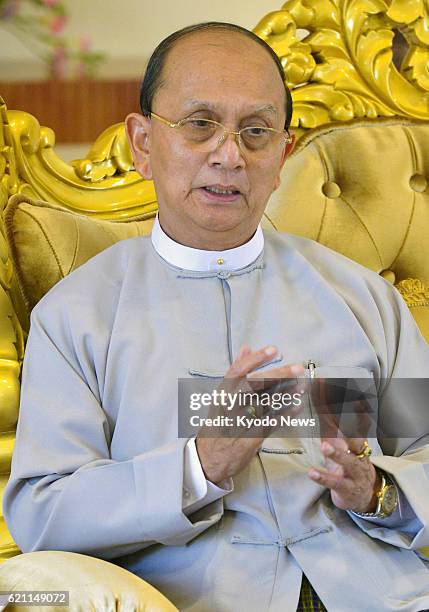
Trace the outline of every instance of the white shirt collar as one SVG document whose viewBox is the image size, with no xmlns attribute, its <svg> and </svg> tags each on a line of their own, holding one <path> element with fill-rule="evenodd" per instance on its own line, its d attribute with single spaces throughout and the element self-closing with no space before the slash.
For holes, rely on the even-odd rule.
<svg viewBox="0 0 429 612">
<path fill-rule="evenodd" d="M 264 246 L 264 239 L 262 230 L 260 224 L 251 239 L 243 245 L 230 249 L 222 251 L 207 251 L 186 246 L 179 243 L 170 238 L 163 230 L 160 225 L 157 214 L 152 230 L 151 237 L 153 247 L 160 256 L 169 263 L 181 269 L 195 271 L 204 271 L 217 270 L 234 271 L 245 267 L 255 261 L 262 251 Z"/>
</svg>

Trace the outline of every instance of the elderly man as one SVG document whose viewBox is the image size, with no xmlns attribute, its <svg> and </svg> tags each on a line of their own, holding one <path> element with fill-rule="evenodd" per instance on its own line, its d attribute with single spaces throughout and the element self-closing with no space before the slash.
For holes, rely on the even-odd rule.
<svg viewBox="0 0 429 612">
<path fill-rule="evenodd" d="M 292 108 L 281 64 L 269 47 L 251 33 L 231 24 L 208 23 L 180 30 L 163 41 L 152 55 L 142 86 L 142 115 L 132 114 L 125 121 L 137 171 L 146 179 L 154 179 L 160 209 L 151 237 L 124 241 L 102 253 L 58 284 L 34 309 L 23 378 L 21 411 L 11 477 L 4 497 L 4 513 L 14 537 L 24 551 L 56 549 L 86 553 L 112 560 L 157 586 L 180 610 L 203 612 L 320 610 L 339 611 L 418 611 L 429 609 L 429 569 L 415 550 L 429 544 L 428 427 L 413 438 L 371 439 L 372 457 L 364 439 L 340 437 L 328 441 L 313 437 L 178 438 L 177 428 L 177 379 L 268 378 L 314 377 L 373 376 L 379 392 L 381 427 L 405 411 L 428 426 L 427 407 L 410 397 L 407 406 L 392 396 L 383 404 L 383 394 L 391 377 L 426 377 L 429 371 L 429 350 L 398 293 L 379 276 L 310 240 L 262 231 L 259 224 L 270 195 L 279 185 L 280 171 L 294 144 L 287 130 Z"/>
</svg>

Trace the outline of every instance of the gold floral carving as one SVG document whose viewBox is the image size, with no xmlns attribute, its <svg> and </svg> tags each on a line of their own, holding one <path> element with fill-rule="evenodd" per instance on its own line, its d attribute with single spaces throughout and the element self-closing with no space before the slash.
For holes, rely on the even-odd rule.
<svg viewBox="0 0 429 612">
<path fill-rule="evenodd" d="M 400 282 L 396 286 L 409 307 L 424 306 L 429 306 L 429 287 L 426 286 L 418 279 L 409 278 Z"/>
<path fill-rule="evenodd" d="M 287 82 L 291 89 L 294 102 L 293 126 L 303 128 L 312 128 L 335 121 L 346 121 L 357 118 L 372 118 L 396 115 L 429 120 L 429 6 L 426 0 L 288 0 L 279 11 L 272 12 L 259 22 L 254 31 L 269 44 L 279 56 L 285 69 Z M 399 68 L 393 63 L 395 30 L 406 47 Z M 304 30 L 304 37 L 298 36 Z"/>
<path fill-rule="evenodd" d="M 8 139 L 7 144 L 1 148 L 0 165 L 0 177 L 2 167 L 9 165 L 9 171 L 3 170 L 1 203 L 5 204 L 9 195 L 24 192 L 36 198 L 52 201 L 76 212 L 99 218 L 105 218 L 120 221 L 129 217 L 138 215 L 142 218 L 154 216 L 157 209 L 155 190 L 152 181 L 144 181 L 133 168 L 130 150 L 127 143 L 123 124 L 119 124 L 108 129 L 98 138 L 86 159 L 69 164 L 60 159 L 54 151 L 55 141 L 54 132 L 49 128 L 41 127 L 36 118 L 29 114 L 21 111 L 7 111 L 3 102 L 2 128 Z"/>
<path fill-rule="evenodd" d="M 131 151 L 126 137 L 124 124 L 120 123 L 112 126 L 103 132 L 94 144 L 88 154 L 88 158 L 72 162 L 78 176 L 83 179 L 96 182 L 117 174 L 127 173 L 134 169 Z"/>
<path fill-rule="evenodd" d="M 11 289 L 13 282 L 13 268 L 4 234 L 3 224 L 0 222 L 0 408 L 0 482 L 6 481 L 9 473 L 19 406 L 19 378 L 24 349 L 24 341 L 22 329 L 15 312 L 11 297 Z M 14 153 L 7 126 L 6 109 L 3 101 L 0 97 L 0 213 L 2 212 L 8 197 L 16 188 L 18 181 Z M 19 552 L 5 525 L 0 508 L 0 561 Z"/>
<path fill-rule="evenodd" d="M 13 146 L 13 142 L 10 131 L 10 126 L 8 125 L 6 104 L 0 95 L 0 213 L 2 212 L 7 202 L 9 196 L 16 192 L 18 181 L 16 162 Z"/>
</svg>

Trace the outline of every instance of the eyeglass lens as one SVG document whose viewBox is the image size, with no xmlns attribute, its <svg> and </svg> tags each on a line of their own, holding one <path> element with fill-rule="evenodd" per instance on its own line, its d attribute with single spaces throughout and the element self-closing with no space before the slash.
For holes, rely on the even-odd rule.
<svg viewBox="0 0 429 612">
<path fill-rule="evenodd" d="M 240 141 L 240 147 L 243 153 L 251 154 L 253 157 L 257 156 L 266 158 L 277 155 L 286 142 L 284 134 L 267 129 L 263 126 L 250 126 L 240 130 L 240 137 L 235 139 Z M 206 150 L 205 144 L 208 150 L 213 147 L 213 138 L 218 143 L 223 144 L 228 135 L 228 131 L 220 124 L 208 120 L 192 118 L 181 123 L 179 129 L 186 141 Z"/>
</svg>

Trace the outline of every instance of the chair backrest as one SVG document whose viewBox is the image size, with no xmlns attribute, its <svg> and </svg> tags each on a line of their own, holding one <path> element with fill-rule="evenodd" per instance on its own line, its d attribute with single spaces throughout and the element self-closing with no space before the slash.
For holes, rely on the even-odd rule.
<svg viewBox="0 0 429 612">
<path fill-rule="evenodd" d="M 282 60 L 294 102 L 293 126 L 299 137 L 296 151 L 285 166 L 282 187 L 272 196 L 263 221 L 267 226 L 311 237 L 377 271 L 399 288 L 424 333 L 429 340 L 429 186 L 429 81 L 427 73 L 429 38 L 424 24 L 429 18 L 426 4 L 387 0 L 383 3 L 321 0 L 288 0 L 281 9 L 265 16 L 254 30 L 271 45 Z M 30 233 L 36 250 L 36 226 L 43 252 L 56 263 L 51 282 L 72 270 L 77 261 L 66 253 L 57 253 L 58 219 L 64 219 L 64 228 L 72 216 L 81 223 L 80 235 L 90 242 L 96 232 L 99 249 L 130 235 L 149 232 L 157 207 L 154 186 L 134 172 L 123 124 L 114 125 L 99 137 L 85 158 L 68 165 L 54 154 L 55 134 L 24 111 L 7 111 L 3 100 L 0 104 L 0 212 L 4 210 L 10 196 L 20 194 L 8 207 L 0 222 L 0 492 L 7 481 L 18 414 L 20 368 L 23 357 L 29 308 L 41 291 L 39 283 L 30 300 L 28 282 L 36 273 L 28 253 Z M 19 552 L 0 516 L 0 561 Z M 82 263 L 95 250 L 85 247 L 77 263 Z M 58 206 L 25 202 L 30 197 L 54 203 Z"/>
</svg>

